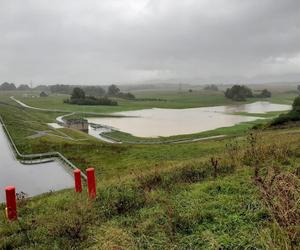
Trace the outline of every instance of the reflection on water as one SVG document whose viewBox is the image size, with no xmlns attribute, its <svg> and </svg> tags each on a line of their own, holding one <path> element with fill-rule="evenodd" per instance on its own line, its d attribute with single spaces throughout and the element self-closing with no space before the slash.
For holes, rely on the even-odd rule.
<svg viewBox="0 0 300 250">
<path fill-rule="evenodd" d="M 261 118 L 250 116 L 243 116 L 230 114 L 235 112 L 264 113 L 274 111 L 283 111 L 291 109 L 289 105 L 284 105 L 274 104 L 267 102 L 254 102 L 256 103 L 231 106 L 221 106 L 184 109 L 149 109 L 116 113 L 117 115 L 130 116 L 132 117 L 113 118 L 115 117 L 99 118 L 88 118 L 89 123 L 93 123 L 105 125 L 130 134 L 141 137 L 148 137 L 169 136 L 183 134 L 189 134 L 211 130 L 222 127 L 228 127 L 243 122 L 253 121 Z"/>
<path fill-rule="evenodd" d="M 0 126 L 0 157 L 1 161 L 0 168 L 0 202 L 5 201 L 5 187 L 11 185 L 16 186 L 16 192 L 23 192 L 31 196 L 51 191 L 54 191 L 67 188 L 70 188 L 74 186 L 73 182 L 73 178 L 69 170 L 64 168 L 60 163 L 55 161 L 47 163 L 31 165 L 24 165 L 18 162 L 15 158 L 14 154 L 10 148 L 8 140 L 1 125 Z"/>
</svg>

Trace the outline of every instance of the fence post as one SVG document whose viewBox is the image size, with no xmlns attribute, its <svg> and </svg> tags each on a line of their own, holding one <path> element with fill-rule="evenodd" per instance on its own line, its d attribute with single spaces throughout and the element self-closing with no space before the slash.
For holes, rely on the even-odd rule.
<svg viewBox="0 0 300 250">
<path fill-rule="evenodd" d="M 90 198 L 95 198 L 96 196 L 96 186 L 95 173 L 94 168 L 88 168 L 87 170 L 86 168 L 88 187 L 88 193 Z"/>
<path fill-rule="evenodd" d="M 81 171 L 78 169 L 77 169 L 75 170 L 74 171 L 75 187 L 75 192 L 80 192 L 78 193 L 82 192 L 82 188 L 81 175 Z"/>
<path fill-rule="evenodd" d="M 9 220 L 13 220 L 17 219 L 17 209 L 16 198 L 16 194 L 15 187 L 13 186 L 8 186 L 5 188 L 6 196 L 6 207 L 7 217 Z"/>
</svg>

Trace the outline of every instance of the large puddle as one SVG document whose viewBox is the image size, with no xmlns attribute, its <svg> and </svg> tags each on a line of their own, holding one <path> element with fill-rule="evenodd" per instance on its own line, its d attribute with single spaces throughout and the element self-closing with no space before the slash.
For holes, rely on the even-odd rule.
<svg viewBox="0 0 300 250">
<path fill-rule="evenodd" d="M 234 115 L 231 113 L 239 112 L 256 113 L 260 113 L 260 114 L 273 111 L 285 111 L 291 108 L 289 105 L 283 105 L 266 102 L 255 102 L 255 103 L 231 106 L 224 106 L 208 107 L 184 109 L 157 109 L 159 108 L 113 113 L 117 115 L 127 116 L 128 117 L 116 118 L 112 117 L 96 118 L 88 118 L 89 123 L 99 124 L 112 127 L 115 129 L 140 137 L 147 137 L 170 136 L 184 134 L 189 134 L 211 130 L 223 127 L 229 127 L 244 122 L 254 121 L 261 118 L 253 116 Z"/>
<path fill-rule="evenodd" d="M 71 172 L 61 164 L 55 161 L 47 163 L 38 164 L 30 165 L 24 165 L 17 161 L 10 147 L 9 142 L 3 129 L 2 125 L 0 123 L 0 157 L 1 161 L 0 166 L 0 202 L 5 202 L 5 187 L 11 185 L 16 186 L 16 192 L 19 193 L 24 192 L 29 196 L 33 196 L 51 191 L 55 191 L 67 188 L 70 188 L 74 186 L 73 179 Z"/>
</svg>

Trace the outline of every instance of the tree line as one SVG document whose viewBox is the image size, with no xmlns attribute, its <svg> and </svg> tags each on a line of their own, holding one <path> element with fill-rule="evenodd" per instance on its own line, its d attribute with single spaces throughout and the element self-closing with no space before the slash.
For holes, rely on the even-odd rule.
<svg viewBox="0 0 300 250">
<path fill-rule="evenodd" d="M 252 90 L 248 87 L 243 85 L 235 85 L 230 88 L 227 88 L 227 89 L 224 94 L 226 95 L 224 96 L 235 101 L 244 101 L 248 98 L 255 98 L 253 97 L 262 98 L 267 98 L 271 97 L 271 93 L 269 90 L 265 89 L 262 90 L 261 93 L 257 94 L 254 94 Z"/>
<path fill-rule="evenodd" d="M 108 86 L 107 90 L 100 86 L 83 86 L 75 87 L 71 85 L 62 85 L 56 84 L 58 85 L 54 85 L 50 86 L 50 91 L 53 93 L 68 94 L 72 94 L 74 88 L 79 88 L 83 91 L 84 91 L 87 96 L 104 97 L 116 97 L 126 99 L 135 99 L 135 96 L 131 93 L 127 93 L 121 92 L 121 91 L 117 86 L 113 84 L 109 86 Z"/>
<path fill-rule="evenodd" d="M 71 95 L 73 91 L 76 86 L 72 85 L 59 84 L 47 86 L 48 85 L 40 85 L 36 87 L 31 89 L 27 84 L 22 84 L 18 87 L 13 83 L 4 82 L 4 83 L 0 85 L 0 90 L 5 91 L 10 91 L 19 90 L 21 91 L 32 90 L 32 89 L 41 91 L 54 93 L 61 94 L 66 94 Z M 135 99 L 135 97 L 132 93 L 128 92 L 121 92 L 121 91 L 116 85 L 112 84 L 113 85 L 108 86 L 106 91 L 104 87 L 98 86 L 81 86 L 77 87 L 80 88 L 84 91 L 87 96 L 102 97 L 116 97 L 124 99 L 131 99 L 129 100 Z"/>
<path fill-rule="evenodd" d="M 73 88 L 73 90 L 70 98 L 65 100 L 64 99 L 64 103 L 70 104 L 85 105 L 105 105 L 114 106 L 118 105 L 117 101 L 108 98 L 108 96 L 113 97 L 119 97 L 120 93 L 122 93 L 117 86 L 113 85 L 112 85 L 108 88 L 107 95 L 100 97 L 96 97 L 92 95 L 87 95 L 83 89 L 78 87 Z"/>
<path fill-rule="evenodd" d="M 5 82 L 0 85 L 0 90 L 3 91 L 7 91 L 18 90 L 23 91 L 32 89 L 26 84 L 22 84 L 17 87 L 16 86 L 14 83 L 11 83 Z"/>
</svg>

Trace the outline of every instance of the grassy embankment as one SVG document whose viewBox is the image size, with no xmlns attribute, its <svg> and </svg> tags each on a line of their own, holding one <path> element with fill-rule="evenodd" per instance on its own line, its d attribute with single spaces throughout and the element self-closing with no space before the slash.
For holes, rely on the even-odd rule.
<svg viewBox="0 0 300 250">
<path fill-rule="evenodd" d="M 103 143 L 80 132 L 66 129 L 63 131 L 88 140 L 75 142 L 66 139 L 49 136 L 33 139 L 25 138 L 36 130 L 48 129 L 44 122 L 52 122 L 58 114 L 29 110 L 0 104 L 0 112 L 22 153 L 41 152 L 57 150 L 63 153 L 82 170 L 89 166 L 94 166 L 97 174 L 98 194 L 96 201 L 92 202 L 88 200 L 85 194 L 75 195 L 72 190 L 48 194 L 19 202 L 19 222 L 7 223 L 3 213 L 0 219 L 0 248 L 47 249 L 89 248 L 100 249 L 156 249 L 160 248 L 183 249 L 210 249 L 223 248 L 227 249 L 246 248 L 288 249 L 299 246 L 299 232 L 296 226 L 299 221 L 299 204 L 295 203 L 299 197 L 299 176 L 299 158 L 300 150 L 298 144 L 300 137 L 299 130 L 266 131 L 257 139 L 241 137 L 234 141 L 227 139 L 175 145 L 112 145 Z M 258 178 L 253 179 L 253 160 L 257 160 L 260 169 Z M 291 189 L 280 190 L 281 184 L 288 181 L 289 184 L 283 186 Z M 217 165 L 212 164 L 215 159 L 219 159 Z"/>
</svg>

